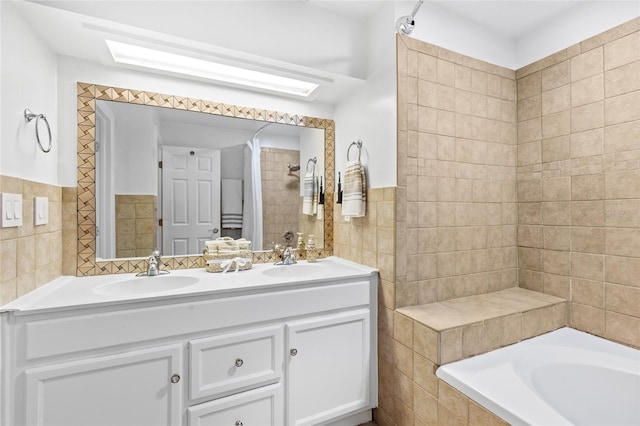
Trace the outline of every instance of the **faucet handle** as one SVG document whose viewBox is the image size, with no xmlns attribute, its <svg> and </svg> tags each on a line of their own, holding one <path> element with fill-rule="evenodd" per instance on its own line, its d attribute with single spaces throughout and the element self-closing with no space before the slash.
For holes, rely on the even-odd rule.
<svg viewBox="0 0 640 426">
<path fill-rule="evenodd" d="M 157 261 L 161 256 L 160 250 L 157 248 L 152 251 L 151 256 L 153 256 Z"/>
</svg>

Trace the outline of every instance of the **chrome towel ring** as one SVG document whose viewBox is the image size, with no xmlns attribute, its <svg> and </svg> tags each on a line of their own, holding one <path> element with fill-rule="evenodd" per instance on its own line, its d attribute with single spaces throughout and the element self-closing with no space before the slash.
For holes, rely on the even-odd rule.
<svg viewBox="0 0 640 426">
<path fill-rule="evenodd" d="M 315 170 L 315 166 L 317 162 L 317 158 L 315 157 L 308 159 L 308 161 L 306 167 L 306 171 L 309 172 L 309 164 L 312 163 L 313 169 L 311 170 Z"/>
<path fill-rule="evenodd" d="M 24 110 L 24 117 L 26 122 L 31 122 L 34 118 L 36 119 L 35 126 L 35 131 L 37 142 L 43 152 L 46 153 L 50 152 L 52 145 L 52 138 L 50 126 L 47 119 L 45 115 L 41 114 L 34 114 L 28 108 Z M 45 149 L 42 144 L 40 138 L 39 133 L 39 129 L 38 125 L 41 118 L 46 125 L 49 140 L 48 147 Z"/>
<path fill-rule="evenodd" d="M 348 148 L 347 153 L 347 161 L 350 161 L 349 155 L 352 147 L 355 146 L 357 147 L 358 151 L 358 161 L 360 161 L 361 157 L 361 151 L 362 145 L 363 143 L 361 139 L 358 139 L 358 140 L 351 143 Z"/>
</svg>

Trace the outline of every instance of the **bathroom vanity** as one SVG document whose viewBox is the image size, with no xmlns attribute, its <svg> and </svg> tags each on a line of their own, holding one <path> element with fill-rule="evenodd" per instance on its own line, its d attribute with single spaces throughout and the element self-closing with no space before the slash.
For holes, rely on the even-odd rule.
<svg viewBox="0 0 640 426">
<path fill-rule="evenodd" d="M 331 256 L 312 264 L 304 262 L 288 266 L 258 264 L 248 271 L 211 274 L 202 269 L 174 271 L 165 276 L 136 278 L 131 274 L 88 277 L 62 277 L 1 308 L 1 425 L 154 425 L 311 425 L 326 424 L 355 425 L 368 421 L 377 402 L 376 315 L 378 271 Z"/>
</svg>

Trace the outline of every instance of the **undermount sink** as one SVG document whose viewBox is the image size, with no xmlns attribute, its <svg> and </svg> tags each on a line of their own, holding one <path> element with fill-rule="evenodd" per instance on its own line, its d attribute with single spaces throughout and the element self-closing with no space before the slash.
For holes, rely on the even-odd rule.
<svg viewBox="0 0 640 426">
<path fill-rule="evenodd" d="M 98 286 L 93 290 L 95 294 L 102 295 L 119 295 L 117 294 L 128 295 L 158 293 L 172 291 L 196 284 L 200 280 L 196 277 L 182 276 L 166 275 L 164 276 L 141 277 L 109 282 Z"/>
<path fill-rule="evenodd" d="M 295 276 L 304 277 L 308 277 L 312 274 L 316 274 L 323 271 L 326 267 L 318 264 L 308 263 L 296 263 L 298 264 L 286 265 L 276 265 L 261 272 L 265 275 L 273 277 L 291 277 Z"/>
</svg>

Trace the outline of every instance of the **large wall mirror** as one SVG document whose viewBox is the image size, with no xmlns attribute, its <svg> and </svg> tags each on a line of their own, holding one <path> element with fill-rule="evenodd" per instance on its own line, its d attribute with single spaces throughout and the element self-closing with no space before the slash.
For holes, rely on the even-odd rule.
<svg viewBox="0 0 640 426">
<path fill-rule="evenodd" d="M 203 267 L 201 252 L 204 242 L 222 236 L 253 240 L 254 262 L 272 261 L 271 242 L 281 242 L 284 232 L 314 234 L 325 255 L 332 254 L 334 157 L 334 121 L 133 90 L 78 83 L 78 275 L 135 272 L 144 268 L 146 259 L 153 248 L 160 247 L 165 267 L 171 269 Z M 309 208 L 309 194 L 304 188 L 310 177 L 314 183 L 314 204 Z"/>
</svg>

